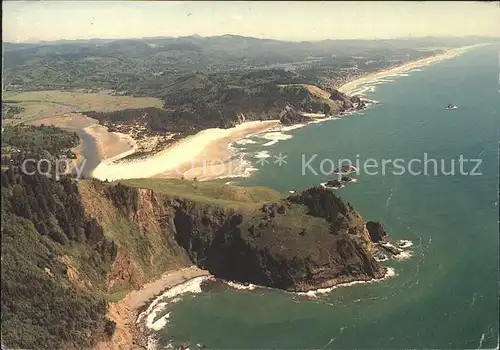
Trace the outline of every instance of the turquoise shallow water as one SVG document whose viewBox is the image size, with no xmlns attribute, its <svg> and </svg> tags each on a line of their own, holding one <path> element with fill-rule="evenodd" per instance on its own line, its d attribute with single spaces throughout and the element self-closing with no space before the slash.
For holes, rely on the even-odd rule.
<svg viewBox="0 0 500 350">
<path fill-rule="evenodd" d="M 248 147 L 248 151 L 268 150 L 273 156 L 281 152 L 287 155 L 287 164 L 280 167 L 272 163 L 263 166 L 255 165 L 259 170 L 253 177 L 237 182 L 243 185 L 262 185 L 272 187 L 282 192 L 316 185 L 332 177 L 324 175 L 301 174 L 301 158 L 317 154 L 316 171 L 321 159 L 377 159 L 423 159 L 425 151 L 429 157 L 446 160 L 447 172 L 453 159 L 458 163 L 459 156 L 482 159 L 481 176 L 410 175 L 394 176 L 389 165 L 387 174 L 372 176 L 362 173 L 356 176 L 359 181 L 336 191 L 355 206 L 366 220 L 381 220 L 392 239 L 409 239 L 413 241 L 413 257 L 407 260 L 383 263 L 395 269 L 396 276 L 384 282 L 340 288 L 316 299 L 303 299 L 283 292 L 258 289 L 251 291 L 221 289 L 185 297 L 171 308 L 170 322 L 162 332 L 164 339 L 190 340 L 192 344 L 200 342 L 212 348 L 394 348 L 493 348 L 497 345 L 498 329 L 498 268 L 499 264 L 498 211 L 498 148 L 500 111 L 499 88 L 499 48 L 490 46 L 473 50 L 455 59 L 438 63 L 377 86 L 368 96 L 379 101 L 380 105 L 353 116 L 311 125 L 288 132 L 293 138 L 269 147 L 256 146 Z M 458 110 L 448 111 L 442 107 L 450 103 L 459 105 Z M 473 166 L 466 164 L 464 170 L 471 172 Z"/>
</svg>

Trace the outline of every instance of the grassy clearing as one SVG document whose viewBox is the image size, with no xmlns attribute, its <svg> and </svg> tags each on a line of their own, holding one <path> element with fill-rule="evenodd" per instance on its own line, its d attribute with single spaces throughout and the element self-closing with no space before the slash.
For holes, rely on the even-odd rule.
<svg viewBox="0 0 500 350">
<path fill-rule="evenodd" d="M 122 180 L 118 182 L 132 187 L 145 188 L 151 189 L 159 193 L 163 193 L 204 203 L 213 203 L 241 208 L 258 206 L 266 202 L 279 200 L 281 196 L 280 192 L 264 187 L 239 187 L 225 184 L 217 181 L 195 182 L 188 180 L 166 179 L 133 179 L 129 180 Z"/>
<path fill-rule="evenodd" d="M 14 93 L 11 92 L 4 94 L 3 100 L 10 100 L 22 102 L 49 102 L 55 104 L 64 104 L 78 107 L 83 110 L 113 111 L 128 108 L 136 108 L 155 107 L 160 108 L 164 105 L 161 100 L 157 98 L 147 97 L 115 96 L 105 93 L 91 93 L 77 92 L 55 91 L 34 91 L 30 92 Z"/>
<path fill-rule="evenodd" d="M 313 100 L 319 104 L 327 104 L 335 111 L 339 109 L 339 102 L 330 99 L 331 94 L 328 92 L 322 89 L 317 86 L 308 84 L 282 84 L 278 85 L 281 89 L 291 88 L 294 89 L 305 89 L 311 96 Z M 322 116 L 316 116 L 310 115 L 310 117 L 315 117 L 322 118 Z"/>
<path fill-rule="evenodd" d="M 24 108 L 24 111 L 17 115 L 15 119 L 10 120 L 11 123 L 18 123 L 22 122 L 26 123 L 38 120 L 77 113 L 81 111 L 87 111 L 108 112 L 126 109 L 130 109 L 150 107 L 162 108 L 163 102 L 157 98 L 147 97 L 113 96 L 105 92 L 97 93 L 71 92 L 54 91 L 34 91 L 21 93 L 11 92 L 4 92 L 3 101 L 9 101 L 9 104 Z"/>
</svg>

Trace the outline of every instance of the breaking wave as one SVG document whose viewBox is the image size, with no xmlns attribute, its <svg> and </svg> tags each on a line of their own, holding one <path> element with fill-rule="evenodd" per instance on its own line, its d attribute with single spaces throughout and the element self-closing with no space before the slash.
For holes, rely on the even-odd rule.
<svg viewBox="0 0 500 350">
<path fill-rule="evenodd" d="M 188 293 L 202 293 L 201 284 L 211 276 L 200 276 L 175 286 L 165 292 L 155 299 L 149 306 L 146 311 L 142 312 L 138 317 L 136 323 L 139 323 L 145 319 L 145 325 L 148 329 L 157 331 L 163 329 L 167 324 L 171 314 L 171 312 L 167 312 L 162 316 L 158 318 L 158 315 L 166 310 L 168 305 L 182 300 L 179 296 Z"/>
</svg>

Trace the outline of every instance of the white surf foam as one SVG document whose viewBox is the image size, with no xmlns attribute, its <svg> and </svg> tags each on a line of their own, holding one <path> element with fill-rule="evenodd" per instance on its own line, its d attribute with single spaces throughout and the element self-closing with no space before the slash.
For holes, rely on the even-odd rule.
<svg viewBox="0 0 500 350">
<path fill-rule="evenodd" d="M 260 135 L 260 137 L 265 139 L 267 140 L 276 141 L 287 140 L 293 138 L 293 136 L 289 135 L 279 132 L 270 132 Z"/>
<path fill-rule="evenodd" d="M 365 98 L 364 100 L 367 105 L 368 103 L 368 106 L 377 104 L 381 104 L 380 103 L 379 101 Z"/>
<path fill-rule="evenodd" d="M 263 144 L 262 146 L 271 146 L 279 142 L 277 141 L 279 140 L 272 140 L 274 141 L 270 141 L 268 142 Z"/>
<path fill-rule="evenodd" d="M 361 88 L 353 91 L 350 95 L 353 96 L 365 96 L 365 93 L 368 91 L 369 87 L 365 86 Z"/>
<path fill-rule="evenodd" d="M 388 242 L 386 243 L 380 243 L 381 246 L 391 248 L 400 249 L 392 244 L 393 243 Z"/>
<path fill-rule="evenodd" d="M 413 252 L 411 251 L 403 251 L 396 255 L 394 255 L 394 257 L 395 259 L 400 260 L 406 260 L 412 257 L 413 256 Z"/>
<path fill-rule="evenodd" d="M 302 292 L 296 293 L 301 296 L 313 297 L 317 297 L 318 294 L 324 294 L 329 293 L 335 289 L 354 285 L 359 284 L 368 284 L 382 281 L 395 276 L 395 270 L 390 267 L 386 269 L 386 273 L 383 278 L 377 279 L 373 279 L 366 281 L 355 281 L 341 284 L 328 288 L 323 288 L 315 290 L 311 290 L 306 292 Z"/>
<path fill-rule="evenodd" d="M 388 256 L 384 254 L 382 255 L 379 257 L 380 256 L 375 256 L 374 259 L 378 262 L 382 262 L 387 261 L 390 259 L 387 257 Z"/>
<path fill-rule="evenodd" d="M 331 189 L 336 190 L 340 188 L 342 188 L 345 186 L 342 184 L 341 183 L 340 187 L 328 186 L 325 184 L 328 182 L 322 182 L 324 183 L 319 184 L 323 187 L 327 189 Z"/>
<path fill-rule="evenodd" d="M 180 140 L 166 149 L 150 157 L 144 159 L 131 161 L 124 163 L 115 163 L 113 159 L 108 159 L 101 162 L 97 166 L 92 172 L 92 176 L 101 180 L 106 180 L 110 181 L 123 179 L 152 177 L 161 173 L 174 170 L 178 167 L 190 161 L 188 155 L 193 158 L 198 155 L 216 140 L 224 139 L 239 131 L 246 130 L 256 125 L 260 125 L 261 122 L 245 122 L 233 128 L 227 129 L 212 128 L 201 131 L 196 134 Z M 230 146 L 230 150 L 235 149 Z"/>
<path fill-rule="evenodd" d="M 243 139 L 241 140 L 235 141 L 235 143 L 239 145 L 256 144 L 257 142 L 251 139 Z"/>
<path fill-rule="evenodd" d="M 386 80 L 385 80 L 381 78 L 377 80 L 376 80 L 369 84 L 372 85 L 380 85 L 386 83 Z"/>
<path fill-rule="evenodd" d="M 248 161 L 243 159 L 244 155 L 245 154 L 241 154 L 238 162 L 238 166 L 235 168 L 231 174 L 223 175 L 222 175 L 216 178 L 218 179 L 237 178 L 246 178 L 251 177 L 253 173 L 260 170 L 252 166 L 252 163 Z M 229 184 L 232 182 L 230 181 L 225 184 Z"/>
<path fill-rule="evenodd" d="M 281 131 L 285 131 L 284 132 L 293 130 L 304 127 L 305 126 L 307 125 L 305 124 L 294 124 L 296 125 L 286 126 L 282 127 L 281 130 Z"/>
<path fill-rule="evenodd" d="M 413 242 L 409 240 L 399 240 L 397 243 L 399 248 L 404 248 L 402 249 L 408 248 L 412 246 L 413 246 Z"/>
<path fill-rule="evenodd" d="M 171 314 L 171 312 L 166 313 L 166 314 L 158 319 L 156 319 L 157 315 L 165 310 L 169 304 L 180 301 L 182 299 L 178 296 L 188 293 L 201 293 L 201 284 L 210 277 L 208 276 L 200 276 L 173 287 L 162 294 L 153 301 L 146 310 L 139 315 L 136 321 L 138 323 L 145 319 L 145 324 L 148 329 L 155 330 L 157 331 L 163 329 L 167 324 Z"/>
<path fill-rule="evenodd" d="M 250 284 L 246 285 L 231 281 L 224 281 L 226 284 L 235 289 L 242 290 L 254 290 L 257 286 L 253 284 Z"/>
<path fill-rule="evenodd" d="M 268 140 L 270 141 L 263 144 L 261 145 L 266 147 L 274 145 L 280 141 L 284 140 L 288 140 L 294 137 L 291 135 L 285 134 L 280 131 L 272 131 L 274 132 L 270 132 L 263 134 L 257 136 L 263 139 Z M 289 127 L 284 127 L 287 128 L 291 128 L 295 126 L 291 126 Z M 293 129 L 289 129 L 287 130 L 291 130 Z M 303 126 L 302 124 L 299 125 Z"/>
<path fill-rule="evenodd" d="M 391 248 L 396 251 L 399 252 L 393 256 L 395 257 L 403 252 L 404 252 L 401 248 L 397 247 L 391 243 L 389 242 L 385 243 L 380 243 L 380 244 L 382 247 Z"/>
</svg>

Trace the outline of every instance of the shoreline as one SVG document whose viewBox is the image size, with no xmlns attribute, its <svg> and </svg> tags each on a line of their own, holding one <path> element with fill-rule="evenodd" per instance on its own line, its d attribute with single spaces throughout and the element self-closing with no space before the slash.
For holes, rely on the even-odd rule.
<svg viewBox="0 0 500 350">
<path fill-rule="evenodd" d="M 162 151 L 145 159 L 133 160 L 115 163 L 115 161 L 121 159 L 127 155 L 132 154 L 130 150 L 103 161 L 94 169 L 92 176 L 101 180 L 111 181 L 134 178 L 182 178 L 186 172 L 191 171 L 185 175 L 195 177 L 205 170 L 207 166 L 212 167 L 225 167 L 223 162 L 231 157 L 230 144 L 241 139 L 270 130 L 278 125 L 279 121 L 272 120 L 268 121 L 252 121 L 243 123 L 228 129 L 213 128 L 204 130 L 180 140 Z M 225 172 L 216 171 L 212 168 L 211 173 L 219 176 Z M 215 176 L 205 176 L 203 180 L 211 179 Z M 191 160 L 186 160 L 186 154 L 192 156 Z"/>
<path fill-rule="evenodd" d="M 427 66 L 431 64 L 454 58 L 474 48 L 490 44 L 477 44 L 475 45 L 471 45 L 450 49 L 441 54 L 436 55 L 413 61 L 411 61 L 400 66 L 395 67 L 372 73 L 362 77 L 357 78 L 342 85 L 337 90 L 350 96 L 352 96 L 356 89 L 363 85 L 375 82 L 380 79 L 386 78 L 410 71 L 410 70 Z"/>
<path fill-rule="evenodd" d="M 390 267 L 383 267 L 384 271 L 383 276 L 369 279 L 350 279 L 346 281 L 340 281 L 329 287 L 319 288 L 302 292 L 298 291 L 290 291 L 269 287 L 250 284 L 244 284 L 237 282 L 221 279 L 217 279 L 207 271 L 201 270 L 195 267 L 191 267 L 186 269 L 193 269 L 202 272 L 179 283 L 169 286 L 162 290 L 156 289 L 157 293 L 153 296 L 149 295 L 148 303 L 134 310 L 134 322 L 130 322 L 126 325 L 132 328 L 128 330 L 131 335 L 135 330 L 135 344 L 139 344 L 137 339 L 140 339 L 141 345 L 149 350 L 154 350 L 159 348 L 159 341 L 157 332 L 164 330 L 168 325 L 168 320 L 172 312 L 168 312 L 158 319 L 157 314 L 164 313 L 168 304 L 177 302 L 181 300 L 181 296 L 186 293 L 203 293 L 202 284 L 208 281 L 220 282 L 233 289 L 237 290 L 252 291 L 258 289 L 276 290 L 295 297 L 317 298 L 319 294 L 327 294 L 334 290 L 339 288 L 362 284 L 369 284 L 381 282 L 396 276 L 394 268 Z M 123 303 L 133 295 L 140 295 L 144 288 L 138 291 L 134 291 L 128 294 L 123 301 L 117 304 Z M 150 284 L 154 284 L 162 280 L 163 276 L 158 279 Z M 173 275 L 187 268 L 181 270 L 172 272 L 168 275 Z M 114 346 L 115 344 L 113 339 L 108 341 Z M 146 309 L 140 313 L 138 312 L 147 305 Z M 121 347 L 113 347 L 113 349 L 123 349 Z M 97 348 L 100 350 L 105 348 Z"/>
<path fill-rule="evenodd" d="M 339 90 L 347 94 L 353 93 L 359 86 L 373 82 L 383 78 L 398 74 L 444 60 L 453 58 L 467 51 L 470 47 L 455 49 L 440 55 L 408 63 L 402 66 L 379 72 L 360 78 L 354 80 L 343 85 Z M 339 283 L 327 288 L 320 288 L 304 292 L 290 292 L 298 296 L 315 297 L 319 294 L 326 294 L 337 288 L 351 286 L 357 284 L 367 284 L 384 281 L 396 275 L 393 268 L 387 268 L 383 277 L 366 280 L 356 280 L 349 282 Z M 230 147 L 232 143 L 250 136 L 264 132 L 263 130 L 237 138 L 231 134 L 225 137 L 216 137 L 198 156 L 202 155 L 204 151 L 212 155 L 217 152 L 211 149 L 211 147 L 222 149 L 226 155 L 231 153 Z M 236 289 L 253 289 L 262 287 L 253 285 L 245 286 L 229 281 L 223 281 L 229 286 Z M 163 290 L 158 292 L 155 296 L 153 301 L 149 301 L 150 307 L 168 291 Z M 191 167 L 186 171 L 193 171 L 188 174 L 195 175 L 197 167 Z M 188 279 L 181 283 L 185 283 L 198 277 L 207 275 L 200 275 Z M 136 315 L 135 321 L 133 325 L 135 328 L 136 322 L 140 321 L 140 315 Z M 149 347 L 154 345 L 154 340 L 148 339 Z M 177 286 L 175 285 L 166 288 L 172 289 Z M 182 142 L 187 139 L 180 140 L 181 146 L 183 146 Z M 273 127 L 280 125 L 278 121 Z M 124 300 L 128 299 L 132 291 Z M 163 175 L 168 176 L 168 173 Z"/>
<path fill-rule="evenodd" d="M 198 154 L 189 162 L 182 163 L 177 169 L 157 174 L 152 178 L 185 178 L 192 179 L 196 178 L 199 181 L 204 181 L 237 176 L 244 175 L 247 169 L 244 168 L 245 163 L 241 158 L 237 159 L 240 154 L 233 149 L 233 144 L 241 140 L 273 130 L 281 124 L 278 120 L 270 120 L 266 121 L 252 121 L 243 123 L 233 128 L 228 129 L 227 136 L 221 135 L 221 137 L 212 141 Z"/>
<path fill-rule="evenodd" d="M 266 132 L 272 132 L 281 133 L 302 127 L 311 123 L 317 123 L 357 113 L 362 111 L 353 110 L 341 115 L 327 118 L 318 118 L 312 122 L 289 126 L 284 126 L 277 120 L 245 122 L 229 129 L 222 129 L 218 128 L 206 129 L 177 141 L 160 152 L 142 159 L 130 160 L 122 159 L 137 152 L 137 143 L 130 135 L 110 132 L 103 126 L 97 123 L 85 127 L 82 131 L 92 138 L 100 160 L 94 165 L 90 167 L 88 175 L 98 179 L 112 181 L 135 178 L 191 179 L 201 181 L 229 178 L 249 177 L 256 169 L 252 167 L 252 161 L 244 159 L 245 153 L 235 149 L 233 145 L 239 141 Z M 445 60 L 454 58 L 473 48 L 489 44 L 478 44 L 448 50 L 444 53 L 409 62 L 400 66 L 372 73 L 346 83 L 337 89 L 349 96 L 360 95 L 359 88 L 364 85 L 389 77 Z M 271 146 L 285 138 L 270 139 L 263 146 Z M 377 101 L 366 100 L 376 105 Z M 188 153 L 191 159 L 185 159 Z"/>
<path fill-rule="evenodd" d="M 102 341 L 97 344 L 96 350 L 118 350 L 141 349 L 148 348 L 147 343 L 149 342 L 144 333 L 137 324 L 137 320 L 140 314 L 141 309 L 150 306 L 158 296 L 173 288 L 196 278 L 203 277 L 210 278 L 211 274 L 208 271 L 200 269 L 194 265 L 176 270 L 166 272 L 148 283 L 142 285 L 140 289 L 131 291 L 121 300 L 117 302 L 108 304 L 107 316 L 116 323 L 116 329 L 111 339 L 107 341 Z"/>
</svg>

